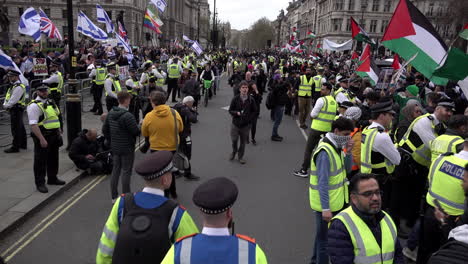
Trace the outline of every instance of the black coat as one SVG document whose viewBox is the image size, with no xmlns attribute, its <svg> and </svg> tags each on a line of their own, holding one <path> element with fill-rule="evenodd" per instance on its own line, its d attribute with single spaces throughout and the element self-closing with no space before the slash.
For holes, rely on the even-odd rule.
<svg viewBox="0 0 468 264">
<path fill-rule="evenodd" d="M 86 136 L 87 131 L 85 128 L 79 135 L 78 137 L 74 139 L 70 147 L 69 154 L 68 152 L 69 157 L 79 169 L 86 169 L 88 166 L 88 161 L 86 158 L 87 155 L 91 155 L 95 156 L 98 152 L 99 147 L 97 141 L 90 141 Z"/>
<path fill-rule="evenodd" d="M 183 87 L 181 91 L 184 94 L 192 96 L 195 98 L 199 95 L 200 95 L 200 89 L 198 80 L 195 79 L 197 78 L 191 78 L 185 82 Z"/>
<path fill-rule="evenodd" d="M 180 102 L 180 103 L 175 104 L 173 108 L 178 111 L 178 112 L 182 119 L 184 126 L 184 128 L 180 136 L 184 138 L 191 135 L 191 123 L 196 123 L 197 121 L 197 113 L 191 109 L 186 105 Z"/>
<path fill-rule="evenodd" d="M 137 123 L 134 116 L 128 110 L 118 107 L 114 107 L 109 113 L 104 123 L 102 130 L 104 135 L 106 139 L 110 140 L 111 149 L 114 154 L 124 155 L 134 151 L 136 138 L 140 133 Z"/>
<path fill-rule="evenodd" d="M 229 112 L 232 117 L 232 122 L 236 127 L 241 128 L 250 125 L 254 118 L 257 118 L 257 105 L 254 98 L 248 96 L 247 100 L 244 101 L 243 102 L 239 94 L 232 99 L 229 109 Z M 236 113 L 240 113 L 240 117 L 238 114 Z"/>
<path fill-rule="evenodd" d="M 289 86 L 287 83 L 283 82 L 279 83 L 277 83 L 272 87 L 272 91 L 273 103 L 275 106 L 284 106 L 289 103 L 289 98 L 287 94 Z"/>
</svg>

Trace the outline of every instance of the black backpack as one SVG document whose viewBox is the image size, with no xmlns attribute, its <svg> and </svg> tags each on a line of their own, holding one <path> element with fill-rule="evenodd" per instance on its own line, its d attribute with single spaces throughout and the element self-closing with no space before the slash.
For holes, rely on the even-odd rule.
<svg viewBox="0 0 468 264">
<path fill-rule="evenodd" d="M 134 196 L 131 192 L 124 195 L 124 206 L 122 219 L 115 246 L 112 262 L 114 264 L 119 264 L 136 263 L 140 264 L 161 263 L 172 244 L 175 233 L 170 237 L 168 228 L 170 224 L 172 215 L 178 204 L 171 200 L 165 201 L 162 205 L 154 209 L 145 209 L 138 206 L 134 201 Z"/>
<path fill-rule="evenodd" d="M 455 240 L 450 240 L 446 244 L 441 247 L 437 252 L 432 255 L 427 264 L 464 264 L 468 263 L 468 244 Z"/>
<path fill-rule="evenodd" d="M 265 105 L 268 110 L 272 110 L 270 109 L 274 108 L 274 104 L 273 91 L 270 91 L 267 96 L 265 103 Z"/>
</svg>

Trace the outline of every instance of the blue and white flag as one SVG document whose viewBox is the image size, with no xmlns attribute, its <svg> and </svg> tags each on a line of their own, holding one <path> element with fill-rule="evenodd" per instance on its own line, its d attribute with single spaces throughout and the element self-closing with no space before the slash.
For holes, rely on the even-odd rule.
<svg viewBox="0 0 468 264">
<path fill-rule="evenodd" d="M 197 53 L 198 56 L 203 53 L 203 50 L 200 44 L 196 41 L 194 41 L 191 47 L 194 52 Z"/>
<path fill-rule="evenodd" d="M 86 36 L 93 38 L 94 40 L 101 41 L 106 40 L 108 37 L 106 33 L 101 29 L 94 24 L 93 23 L 81 10 L 78 15 L 77 24 L 77 32 L 79 32 Z"/>
<path fill-rule="evenodd" d="M 151 0 L 152 3 L 158 8 L 161 13 L 163 13 L 164 12 L 166 7 L 167 7 L 167 4 L 165 0 Z"/>
<path fill-rule="evenodd" d="M 126 52 L 132 54 L 132 50 L 128 43 L 119 35 L 117 33 L 116 37 L 118 42 L 118 45 L 123 47 Z"/>
<path fill-rule="evenodd" d="M 194 41 L 190 39 L 185 35 L 183 35 L 183 40 L 189 43 L 189 44 L 193 44 L 194 42 Z"/>
<path fill-rule="evenodd" d="M 19 33 L 33 37 L 36 42 L 40 41 L 41 35 L 41 27 L 40 22 L 41 18 L 37 11 L 34 8 L 30 7 L 30 8 L 26 9 L 24 13 L 21 15 L 18 28 Z"/>
<path fill-rule="evenodd" d="M 0 68 L 2 68 L 6 71 L 11 70 L 9 69 L 15 70 L 21 73 L 20 76 L 20 80 L 26 87 L 27 85 L 27 90 L 29 90 L 29 83 L 21 71 L 18 67 L 9 56 L 4 53 L 2 49 L 0 49 Z"/>
<path fill-rule="evenodd" d="M 97 21 L 101 23 L 105 23 L 106 25 L 106 30 L 109 34 L 116 31 L 115 30 L 115 29 L 111 19 L 109 17 L 106 11 L 98 4 L 96 4 L 97 12 Z"/>
</svg>

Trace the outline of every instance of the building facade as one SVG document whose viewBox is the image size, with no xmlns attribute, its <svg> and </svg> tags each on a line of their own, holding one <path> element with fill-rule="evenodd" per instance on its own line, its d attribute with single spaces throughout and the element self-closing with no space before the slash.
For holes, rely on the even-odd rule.
<svg viewBox="0 0 468 264">
<path fill-rule="evenodd" d="M 114 24 L 118 16 L 122 15 L 124 24 L 129 38 L 132 45 L 150 45 L 146 37 L 148 33 L 152 38 L 157 39 L 156 43 L 161 44 L 169 43 L 177 37 L 181 41 L 183 33 L 193 39 L 197 39 L 199 20 L 205 16 L 210 16 L 208 0 L 178 0 L 168 1 L 168 5 L 161 18 L 164 24 L 161 28 L 163 34 L 158 36 L 155 32 L 143 26 L 143 22 L 147 4 L 149 0 L 103 0 L 99 1 L 81 0 L 73 0 L 74 26 L 76 29 L 77 15 L 80 10 L 84 12 L 94 23 L 104 29 L 104 24 L 98 23 L 96 17 L 96 4 L 100 4 L 108 13 Z M 38 9 L 41 7 L 58 28 L 63 37 L 68 34 L 67 11 L 67 0 L 40 0 L 36 1 L 28 0 L 3 0 L 0 7 L 7 16 L 10 23 L 8 27 L 8 37 L 10 41 L 14 39 L 22 41 L 31 40 L 30 36 L 23 36 L 19 34 L 18 29 L 19 18 L 26 9 L 30 7 Z M 207 33 L 207 29 L 201 28 L 201 36 L 206 40 Z M 79 40 L 83 36 L 75 31 L 75 40 Z"/>
</svg>

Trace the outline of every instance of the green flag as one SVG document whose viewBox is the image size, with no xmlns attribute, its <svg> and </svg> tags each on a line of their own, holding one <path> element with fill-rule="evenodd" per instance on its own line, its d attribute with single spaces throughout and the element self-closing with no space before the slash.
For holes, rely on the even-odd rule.
<svg viewBox="0 0 468 264">
<path fill-rule="evenodd" d="M 459 35 L 461 37 L 467 40 L 468 40 L 468 22 L 464 27 L 462 31 Z"/>
<path fill-rule="evenodd" d="M 439 68 L 434 71 L 433 76 L 443 77 L 452 80 L 464 80 L 468 75 L 468 54 L 466 54 L 462 51 L 456 48 L 452 47 L 449 51 L 447 58 L 443 66 Z"/>
</svg>

